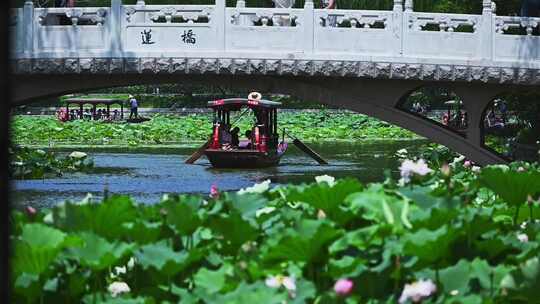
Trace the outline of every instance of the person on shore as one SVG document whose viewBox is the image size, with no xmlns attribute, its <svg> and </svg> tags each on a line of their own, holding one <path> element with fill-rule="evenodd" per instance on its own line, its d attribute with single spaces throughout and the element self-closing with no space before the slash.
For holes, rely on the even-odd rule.
<svg viewBox="0 0 540 304">
<path fill-rule="evenodd" d="M 416 113 L 420 113 L 421 111 L 421 106 L 419 102 L 415 102 L 414 104 L 413 102 L 413 112 Z"/>
<path fill-rule="evenodd" d="M 83 118 L 86 120 L 91 120 L 92 116 L 89 109 L 88 108 L 84 110 Z"/>
<path fill-rule="evenodd" d="M 460 110 L 459 116 L 460 120 L 460 124 L 461 128 L 467 128 L 468 126 L 468 115 L 466 111 Z"/>
<path fill-rule="evenodd" d="M 522 0 L 522 2 L 520 14 L 521 17 L 540 17 L 540 0 Z"/>
<path fill-rule="evenodd" d="M 499 110 L 501 114 L 501 118 L 503 123 L 506 124 L 507 118 L 507 114 L 508 108 L 506 102 L 503 100 L 502 99 L 499 103 Z"/>
<path fill-rule="evenodd" d="M 444 113 L 442 117 L 442 124 L 446 126 L 450 125 L 449 124 L 450 117 L 449 117 L 448 113 Z"/>
<path fill-rule="evenodd" d="M 134 115 L 136 120 L 138 117 L 138 102 L 133 95 L 130 95 L 129 97 L 130 109 L 131 109 L 129 119 L 133 119 L 132 118 Z"/>
</svg>

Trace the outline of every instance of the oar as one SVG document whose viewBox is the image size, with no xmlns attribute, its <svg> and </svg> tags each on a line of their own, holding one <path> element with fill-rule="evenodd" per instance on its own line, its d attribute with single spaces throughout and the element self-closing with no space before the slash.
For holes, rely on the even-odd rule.
<svg viewBox="0 0 540 304">
<path fill-rule="evenodd" d="M 311 157 L 315 160 L 320 164 L 323 165 L 327 165 L 328 163 L 327 161 L 323 159 L 320 155 L 310 148 L 297 138 L 293 136 L 288 133 L 283 128 L 283 133 L 285 134 L 292 139 L 293 139 L 293 144 L 299 148 L 302 151 Z"/>
<path fill-rule="evenodd" d="M 211 139 L 210 139 L 205 143 L 192 154 L 185 162 L 187 164 L 192 164 L 196 162 L 204 153 L 204 152 L 208 147 L 210 145 Z M 243 115 L 250 109 L 246 108 L 235 120 L 231 125 L 231 127 L 238 122 Z"/>
<path fill-rule="evenodd" d="M 192 164 L 196 162 L 204 153 L 204 152 L 210 144 L 211 139 L 210 141 L 210 139 L 205 143 L 192 154 L 185 162 L 187 164 Z"/>
</svg>

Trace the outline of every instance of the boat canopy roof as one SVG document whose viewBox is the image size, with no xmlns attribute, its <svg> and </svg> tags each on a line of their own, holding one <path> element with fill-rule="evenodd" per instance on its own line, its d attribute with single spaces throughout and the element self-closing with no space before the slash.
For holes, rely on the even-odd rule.
<svg viewBox="0 0 540 304">
<path fill-rule="evenodd" d="M 100 104 L 107 105 L 117 104 L 121 104 L 126 100 L 119 99 L 115 99 L 95 98 L 70 98 L 65 100 L 66 103 L 71 104 L 77 104 L 81 105 L 87 104 L 96 105 Z"/>
<path fill-rule="evenodd" d="M 276 102 L 267 100 L 256 100 L 244 98 L 233 98 L 229 99 L 223 99 L 211 101 L 208 102 L 208 107 L 216 109 L 232 111 L 239 111 L 242 107 L 247 106 L 251 108 L 277 108 L 282 105 L 280 102 Z"/>
</svg>

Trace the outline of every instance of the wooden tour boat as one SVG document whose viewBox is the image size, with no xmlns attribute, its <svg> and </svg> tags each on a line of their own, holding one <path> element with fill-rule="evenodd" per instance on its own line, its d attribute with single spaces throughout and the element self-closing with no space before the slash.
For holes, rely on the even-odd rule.
<svg viewBox="0 0 540 304">
<path fill-rule="evenodd" d="M 248 98 L 240 98 L 222 99 L 208 102 L 208 107 L 214 110 L 213 128 L 211 138 L 186 161 L 190 165 L 203 155 L 207 157 L 213 167 L 220 168 L 260 168 L 277 166 L 287 149 L 287 144 L 284 139 L 285 135 L 293 138 L 293 144 L 322 164 L 327 164 L 320 156 L 296 138 L 292 137 L 283 130 L 281 143 L 278 131 L 278 109 L 281 103 L 262 99 L 259 93 L 254 92 L 250 94 Z M 238 130 L 233 127 L 237 120 L 249 111 L 253 113 L 255 122 L 251 130 L 247 130 L 247 140 L 237 142 L 234 138 L 238 139 Z M 236 121 L 231 124 L 231 112 L 238 112 L 242 111 Z"/>
</svg>

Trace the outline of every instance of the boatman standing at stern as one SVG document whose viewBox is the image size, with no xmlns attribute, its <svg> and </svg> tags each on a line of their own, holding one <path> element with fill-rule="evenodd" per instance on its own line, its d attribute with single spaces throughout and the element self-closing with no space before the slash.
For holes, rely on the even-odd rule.
<svg viewBox="0 0 540 304">
<path fill-rule="evenodd" d="M 130 118 L 131 120 L 134 114 L 135 118 L 138 118 L 138 103 L 136 99 L 135 99 L 133 95 L 130 95 L 129 98 L 130 106 L 131 110 L 129 119 Z"/>
</svg>

